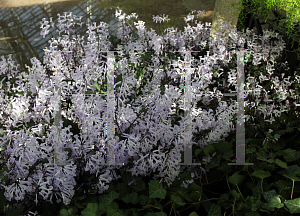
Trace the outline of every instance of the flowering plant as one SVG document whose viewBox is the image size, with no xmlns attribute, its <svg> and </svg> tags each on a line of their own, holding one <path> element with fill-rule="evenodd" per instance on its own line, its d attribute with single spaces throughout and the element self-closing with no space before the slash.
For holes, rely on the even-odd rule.
<svg viewBox="0 0 300 216">
<path fill-rule="evenodd" d="M 176 111 L 185 109 L 181 91 L 184 84 L 181 71 L 187 63 L 180 60 L 181 55 L 196 47 L 207 48 L 209 29 L 198 23 L 196 28 L 188 25 L 183 36 L 170 29 L 165 37 L 157 36 L 153 31 L 145 33 L 142 22 L 138 23 L 138 39 L 134 40 L 130 35 L 130 30 L 122 25 L 118 35 L 125 42 L 117 45 L 120 60 L 115 66 L 116 78 L 119 82 L 115 83 L 116 91 L 116 108 L 115 112 L 116 132 L 116 160 L 125 163 L 123 167 L 105 165 L 104 113 L 113 107 L 100 94 L 103 86 L 107 85 L 109 94 L 109 78 L 108 66 L 112 56 L 107 53 L 112 45 L 108 40 L 107 25 L 103 23 L 90 25 L 87 45 L 83 45 L 79 37 L 70 39 L 70 27 L 74 25 L 75 16 L 65 14 L 64 18 L 69 23 L 65 24 L 60 23 L 60 32 L 64 31 L 68 34 L 57 40 L 52 39 L 50 47 L 46 52 L 44 60 L 47 69 L 54 72 L 56 76 L 47 77 L 46 70 L 37 59 L 32 59 L 33 67 L 28 75 L 11 70 L 13 75 L 18 75 L 17 88 L 13 85 L 13 93 L 22 92 L 17 97 L 9 97 L 1 90 L 1 102 L 7 106 L 1 107 L 3 115 L 1 120 L 8 133 L 1 138 L 1 146 L 6 148 L 5 152 L 9 157 L 5 174 L 5 195 L 7 199 L 23 200 L 26 194 L 52 201 L 53 194 L 57 198 L 57 202 L 69 203 L 74 193 L 75 177 L 88 172 L 95 174 L 99 181 L 95 183 L 99 193 L 106 191 L 109 181 L 120 178 L 115 169 L 119 171 L 130 170 L 133 175 L 142 175 L 154 173 L 153 178 L 171 184 L 179 172 L 178 164 L 181 160 L 181 154 L 187 141 L 202 147 L 211 143 L 220 141 L 225 134 L 234 130 L 233 117 L 235 110 L 235 102 L 228 103 L 221 100 L 223 94 L 215 87 L 209 92 L 209 83 L 212 83 L 213 69 L 222 70 L 221 66 L 228 64 L 239 48 L 244 49 L 245 40 L 253 50 L 248 50 L 253 58 L 253 63 L 256 67 L 262 57 L 265 61 L 271 52 L 271 58 L 283 49 L 283 42 L 277 43 L 276 47 L 267 45 L 268 38 L 262 37 L 265 46 L 255 46 L 255 42 L 249 38 L 249 32 L 241 36 L 232 30 L 230 36 L 236 42 L 231 46 L 236 49 L 228 53 L 222 37 L 217 41 L 212 40 L 210 45 L 212 54 L 199 59 L 192 59 L 192 63 L 198 71 L 193 73 L 191 92 L 191 116 L 181 116 L 176 125 L 169 114 L 174 106 Z M 56 105 L 60 103 L 59 91 L 64 95 L 70 95 L 73 106 L 70 110 L 63 110 L 62 115 L 79 125 L 80 133 L 73 135 L 70 131 L 71 125 L 64 129 L 62 119 L 58 126 L 53 124 L 59 109 Z M 147 66 L 142 74 L 134 73 L 134 67 L 141 64 L 141 53 L 153 50 L 151 58 L 154 67 Z M 2 56 L 1 75 L 12 66 L 11 58 L 8 62 Z M 199 108 L 197 104 L 201 101 L 208 107 L 211 101 L 219 105 L 216 110 Z M 267 65 L 268 72 L 260 75 L 260 81 L 270 79 L 272 65 Z M 230 85 L 236 84 L 236 74 L 234 70 L 228 73 Z M 187 137 L 184 125 L 190 121 L 193 137 Z M 175 50 L 179 50 L 178 62 L 168 55 Z M 80 93 L 87 91 L 95 96 L 84 99 Z M 199 136 L 200 131 L 211 130 L 205 137 Z M 11 132 L 12 127 L 24 127 L 18 132 Z M 43 20 L 46 26 L 42 31 L 43 36 L 47 34 L 47 21 Z M 285 88 L 281 88 L 283 93 L 281 100 L 286 99 Z M 125 15 L 117 14 L 120 21 L 124 21 Z M 280 116 L 282 111 L 274 110 L 275 116 Z M 175 69 L 171 70 L 169 60 L 172 60 Z M 247 105 L 251 98 L 246 91 Z M 264 116 L 273 113 L 262 110 Z M 125 146 L 129 150 L 124 159 Z M 108 73 L 108 78 L 105 82 L 104 75 Z M 95 30 L 101 35 L 97 38 Z M 137 50 L 137 54 L 129 51 Z M 73 54 L 79 52 L 79 57 Z M 7 74 L 8 80 L 12 74 Z M 75 43 L 80 45 L 75 48 Z"/>
</svg>

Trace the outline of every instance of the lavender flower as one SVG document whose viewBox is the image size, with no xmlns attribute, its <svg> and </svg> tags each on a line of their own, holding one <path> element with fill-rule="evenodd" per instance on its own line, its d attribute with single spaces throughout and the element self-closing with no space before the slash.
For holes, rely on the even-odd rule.
<svg viewBox="0 0 300 216">
<path fill-rule="evenodd" d="M 36 185 L 40 190 L 39 194 L 43 199 L 52 201 L 54 194 L 58 201 L 68 205 L 74 194 L 75 176 L 81 173 L 77 170 L 81 166 L 88 172 L 97 176 L 98 180 L 96 184 L 99 193 L 103 193 L 113 179 L 121 178 L 114 169 L 125 170 L 137 175 L 144 175 L 154 170 L 160 171 L 153 178 L 171 184 L 179 173 L 180 154 L 186 141 L 201 146 L 222 140 L 221 136 L 235 129 L 229 120 L 236 112 L 235 101 L 229 103 L 221 102 L 222 93 L 215 88 L 211 91 L 208 84 L 212 83 L 213 67 L 219 59 L 228 63 L 237 50 L 244 47 L 244 42 L 249 41 L 248 46 L 254 49 L 248 50 L 253 57 L 253 64 L 266 57 L 271 52 L 276 58 L 276 52 L 282 51 L 284 45 L 281 41 L 275 46 L 258 47 L 247 34 L 238 35 L 235 31 L 230 31 L 230 37 L 234 38 L 236 49 L 228 53 L 224 44 L 212 40 L 209 45 L 213 54 L 205 56 L 199 60 L 190 59 L 194 66 L 193 73 L 200 75 L 193 79 L 193 85 L 189 85 L 191 93 L 200 93 L 191 97 L 191 112 L 180 121 L 180 126 L 170 124 L 169 111 L 174 102 L 183 110 L 185 102 L 181 93 L 183 83 L 178 87 L 165 84 L 161 81 L 167 76 L 173 79 L 184 76 L 183 70 L 188 61 L 172 60 L 174 70 L 163 68 L 164 63 L 169 67 L 171 62 L 165 61 L 163 53 L 169 52 L 166 48 L 168 42 L 183 56 L 187 50 L 193 49 L 187 42 L 190 37 L 195 38 L 195 44 L 204 48 L 208 39 L 208 28 L 200 24 L 195 27 L 188 26 L 183 35 L 171 28 L 165 36 L 159 36 L 154 32 L 144 32 L 141 23 L 138 42 L 134 41 L 124 23 L 126 16 L 117 11 L 116 15 L 122 23 L 118 35 L 125 42 L 117 47 L 118 53 L 122 58 L 113 70 L 116 75 L 122 75 L 121 86 L 115 96 L 117 105 L 115 110 L 116 126 L 119 137 L 115 140 L 116 160 L 123 159 L 125 147 L 129 150 L 124 162 L 128 163 L 130 158 L 135 160 L 128 167 L 108 166 L 105 159 L 104 149 L 95 153 L 94 146 L 104 140 L 100 134 L 105 132 L 106 112 L 112 108 L 96 91 L 92 80 L 104 85 L 103 73 L 109 74 L 108 66 L 114 65 L 109 56 L 104 55 L 112 45 L 108 42 L 107 23 L 88 25 L 88 43 L 83 46 L 80 64 L 71 72 L 64 59 L 72 60 L 69 49 L 75 48 L 75 40 L 82 44 L 82 39 L 78 37 L 69 38 L 75 24 L 79 25 L 83 23 L 75 23 L 76 16 L 69 15 L 59 16 L 59 33 L 68 33 L 56 40 L 52 39 L 49 49 L 45 49 L 44 64 L 49 69 L 55 71 L 55 76 L 47 77 L 43 66 L 36 58 L 31 59 L 33 67 L 29 69 L 29 75 L 15 71 L 19 78 L 15 83 L 19 88 L 12 87 L 14 91 L 24 91 L 24 95 L 11 99 L 1 90 L 0 102 L 7 105 L 0 108 L 0 112 L 5 113 L 7 118 L 0 117 L 1 122 L 9 133 L 0 142 L 1 149 L 7 141 L 6 152 L 11 156 L 6 163 L 11 172 L 5 174 L 11 179 L 5 188 L 5 195 L 7 199 L 23 200 L 26 194 L 35 192 L 28 185 Z M 141 64 L 140 53 L 144 49 L 154 50 L 151 61 L 154 64 L 146 68 L 144 74 L 154 75 L 141 90 L 143 94 L 135 99 L 129 98 L 134 94 L 138 80 L 133 72 L 136 65 Z M 57 125 L 49 124 L 60 110 L 53 105 L 60 103 L 64 95 L 69 95 L 73 105 L 71 109 L 61 114 L 80 125 L 81 133 L 73 135 L 70 131 L 70 127 L 63 128 L 63 120 Z M 185 128 L 186 123 L 196 132 L 213 128 L 211 132 L 196 143 Z M 214 116 L 212 109 L 207 110 L 197 108 L 195 104 L 202 99 L 207 106 L 215 97 L 219 103 Z M 11 131 L 12 126 L 17 126 L 28 123 L 32 119 L 38 127 L 25 128 L 19 132 Z M 5 74 L 7 68 L 13 68 L 11 58 L 7 61 L 2 56 L 0 74 Z M 44 37 L 48 34 L 49 22 L 44 19 L 41 33 Z M 90 91 L 97 96 L 84 98 L 81 93 Z M 267 79 L 272 73 L 272 66 L 269 66 L 267 75 L 261 79 Z M 141 108 L 144 103 L 149 110 L 142 115 Z M 75 80 L 75 84 L 64 81 L 67 77 Z M 232 86 L 235 81 L 234 72 L 229 81 Z M 71 158 L 63 149 L 71 148 Z M 54 91 L 54 87 L 59 87 L 61 95 Z M 268 115 L 267 107 L 260 112 Z M 37 142 L 37 134 L 44 137 Z M 194 17 L 189 14 L 186 22 Z M 139 54 L 129 53 L 137 49 Z M 30 110 L 30 103 L 34 103 L 34 108 Z M 278 116 L 283 112 L 280 105 Z M 57 163 L 57 158 L 66 164 Z M 154 18 L 162 22 L 165 18 Z M 75 165 L 77 158 L 83 159 Z M 51 27 L 55 26 L 50 18 Z M 62 49 L 56 48 L 61 43 Z M 109 133 L 113 129 L 107 128 Z M 136 183 L 134 180 L 128 184 Z M 97 37 L 95 31 L 99 33 Z"/>
</svg>

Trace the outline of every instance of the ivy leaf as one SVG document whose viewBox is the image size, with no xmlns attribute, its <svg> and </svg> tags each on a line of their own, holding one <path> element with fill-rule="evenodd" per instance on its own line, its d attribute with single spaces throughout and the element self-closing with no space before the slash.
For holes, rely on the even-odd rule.
<svg viewBox="0 0 300 216">
<path fill-rule="evenodd" d="M 69 213 L 67 209 L 64 209 L 60 210 L 59 216 L 69 216 Z"/>
<path fill-rule="evenodd" d="M 229 182 L 234 185 L 238 185 L 238 184 L 242 183 L 245 177 L 242 175 L 237 174 L 240 172 L 238 171 L 236 172 L 231 176 L 229 178 Z"/>
<path fill-rule="evenodd" d="M 164 188 L 160 188 L 160 185 L 158 180 L 153 180 L 155 181 L 152 181 L 148 183 L 149 187 L 149 198 L 158 198 L 165 199 L 166 195 L 166 190 Z"/>
<path fill-rule="evenodd" d="M 275 164 L 281 167 L 282 168 L 287 168 L 287 163 L 284 162 L 279 159 L 275 159 Z"/>
<path fill-rule="evenodd" d="M 139 197 L 139 204 L 143 206 L 146 205 L 149 199 L 149 197 L 145 195 L 141 194 Z"/>
<path fill-rule="evenodd" d="M 241 199 L 241 195 L 235 190 L 232 190 L 231 193 L 234 199 L 237 200 Z"/>
<path fill-rule="evenodd" d="M 300 213 L 300 198 L 297 198 L 292 200 L 287 200 L 283 203 L 286 205 L 289 210 L 291 214 L 298 213 Z"/>
<path fill-rule="evenodd" d="M 170 197 L 171 201 L 172 201 L 177 204 L 181 206 L 187 205 L 186 204 L 186 203 L 182 201 L 181 197 L 178 195 L 171 193 Z"/>
<path fill-rule="evenodd" d="M 216 150 L 214 146 L 212 145 L 208 145 L 204 147 L 204 153 L 207 155 L 212 155 L 215 151 L 216 153 Z"/>
<path fill-rule="evenodd" d="M 264 192 L 263 195 L 264 198 L 268 203 L 271 208 L 277 207 L 275 208 L 282 208 L 284 205 L 281 201 L 275 190 L 271 190 L 271 191 Z"/>
<path fill-rule="evenodd" d="M 196 149 L 195 152 L 195 156 L 199 155 L 203 150 L 204 149 Z"/>
<path fill-rule="evenodd" d="M 213 204 L 210 208 L 210 210 L 208 216 L 222 216 L 221 209 L 221 207 L 220 206 L 213 203 Z"/>
<path fill-rule="evenodd" d="M 219 154 L 213 158 L 209 163 L 207 166 L 207 169 L 216 168 L 214 167 L 219 167 L 220 166 L 221 158 L 221 154 Z"/>
<path fill-rule="evenodd" d="M 111 204 L 107 206 L 107 215 L 117 215 L 115 216 L 120 215 L 118 216 L 124 215 L 123 210 L 120 210 L 118 204 L 115 202 L 111 203 Z"/>
<path fill-rule="evenodd" d="M 251 175 L 258 178 L 263 179 L 271 176 L 270 172 L 261 170 L 255 170 Z"/>
<path fill-rule="evenodd" d="M 285 162 L 292 162 L 299 159 L 300 157 L 300 152 L 289 148 L 287 149 L 286 149 L 283 151 L 284 155 L 283 155 L 285 160 L 287 161 Z"/>
<path fill-rule="evenodd" d="M 191 175 L 191 171 L 185 171 L 187 172 L 183 172 L 178 175 L 178 177 L 179 177 L 181 181 L 191 180 L 192 179 Z"/>
<path fill-rule="evenodd" d="M 300 181 L 300 179 L 297 177 L 296 176 L 300 174 L 300 167 L 297 165 L 292 165 L 290 166 L 284 170 L 277 172 L 278 173 L 294 181 Z"/>
<path fill-rule="evenodd" d="M 221 140 L 221 141 L 212 145 L 215 147 L 216 151 L 222 153 L 229 149 L 230 149 L 234 146 L 233 145 L 232 143 Z"/>
<path fill-rule="evenodd" d="M 138 202 L 138 193 L 134 192 L 133 192 L 129 194 L 126 194 L 123 198 L 122 196 L 122 201 L 126 203 L 128 203 L 137 204 Z"/>
</svg>

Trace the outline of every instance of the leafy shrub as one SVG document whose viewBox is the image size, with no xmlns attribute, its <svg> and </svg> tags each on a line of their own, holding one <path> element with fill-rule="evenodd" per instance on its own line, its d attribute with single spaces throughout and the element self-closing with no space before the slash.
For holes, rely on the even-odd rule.
<svg viewBox="0 0 300 216">
<path fill-rule="evenodd" d="M 288 99 L 291 108 L 287 114 L 282 113 L 280 117 L 274 116 L 275 120 L 272 124 L 265 122 L 262 114 L 255 113 L 255 109 L 245 108 L 245 114 L 256 115 L 257 118 L 246 123 L 246 162 L 255 164 L 251 166 L 229 166 L 228 163 L 236 161 L 234 148 L 236 134 L 232 133 L 223 140 L 206 146 L 202 149 L 196 149 L 193 145 L 193 159 L 203 163 L 210 173 L 217 170 L 222 172 L 226 179 L 218 179 L 222 185 L 226 184 L 229 190 L 225 193 L 220 194 L 219 198 L 212 198 L 204 201 L 202 196 L 207 186 L 213 183 L 197 183 L 192 181 L 197 172 L 202 178 L 202 171 L 207 172 L 202 168 L 196 167 L 185 167 L 169 188 L 164 182 L 160 184 L 158 180 L 152 180 L 152 176 L 134 177 L 129 173 L 122 170 L 122 178 L 111 182 L 109 189 L 100 195 L 95 195 L 91 184 L 96 177 L 87 172 L 76 179 L 75 194 L 69 205 L 44 203 L 20 205 L 15 201 L 11 202 L 8 209 L 4 209 L 7 205 L 3 189 L 0 193 L 0 204 L 8 215 L 16 215 L 27 213 L 33 209 L 38 211 L 42 215 L 75 215 L 168 215 L 200 215 L 199 210 L 203 202 L 213 202 L 208 215 L 222 215 L 227 214 L 252 216 L 263 215 L 270 215 L 274 216 L 295 214 L 300 213 L 300 205 L 299 192 L 297 186 L 298 177 L 300 173 L 299 162 L 300 155 L 298 146 L 300 135 L 300 127 L 299 114 L 295 113 L 298 108 L 294 106 L 292 98 Z M 258 66 L 244 65 L 247 70 L 256 77 L 267 74 L 264 70 L 266 62 Z M 277 66 L 274 75 L 285 75 L 286 68 Z M 233 62 L 227 66 L 224 65 L 224 76 L 237 64 Z M 173 120 L 174 124 L 182 118 L 182 110 L 176 107 L 178 115 Z M 294 83 L 292 87 L 299 93 L 299 84 Z M 139 76 L 144 71 L 137 66 L 136 71 Z M 149 56 L 144 55 L 144 61 L 149 61 Z M 8 169 L 4 168 L 1 172 L 1 176 Z M 264 86 L 266 90 L 273 90 L 268 86 Z M 112 37 L 114 43 L 115 47 L 118 42 Z M 105 90 L 105 84 L 98 88 Z M 206 163 L 199 160 L 206 157 Z M 185 181 L 189 181 L 188 185 L 183 186 Z M 223 76 L 219 76 L 218 82 L 222 80 Z M 142 93 L 137 91 L 137 95 Z"/>
</svg>

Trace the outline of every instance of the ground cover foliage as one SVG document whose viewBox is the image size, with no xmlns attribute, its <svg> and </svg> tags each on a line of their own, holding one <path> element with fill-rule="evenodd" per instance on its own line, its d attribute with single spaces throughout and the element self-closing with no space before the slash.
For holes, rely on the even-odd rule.
<svg viewBox="0 0 300 216">
<path fill-rule="evenodd" d="M 271 124 L 265 121 L 264 116 L 257 114 L 253 108 L 245 107 L 245 114 L 256 116 L 256 120 L 245 122 L 246 142 L 246 163 L 255 163 L 251 166 L 229 166 L 228 163 L 236 162 L 235 149 L 236 133 L 232 132 L 222 141 L 208 145 L 201 149 L 193 148 L 193 159 L 197 162 L 203 162 L 203 158 L 207 160 L 205 167 L 193 166 L 183 167 L 178 179 L 169 187 L 154 180 L 150 176 L 134 177 L 129 173 L 123 171 L 121 179 L 112 181 L 108 190 L 101 195 L 93 194 L 89 184 L 95 180 L 95 176 L 87 173 L 77 178 L 75 195 L 69 205 L 58 203 L 53 204 L 44 203 L 20 205 L 15 201 L 8 203 L 4 196 L 4 190 L 0 190 L 0 210 L 7 215 L 25 215 L 31 212 L 38 211 L 40 215 L 82 216 L 103 215 L 188 215 L 192 216 L 206 214 L 201 205 L 202 192 L 206 192 L 210 185 L 217 183 L 226 191 L 220 192 L 217 187 L 213 192 L 217 193 L 217 197 L 211 198 L 212 205 L 208 214 L 216 216 L 227 215 L 247 216 L 270 215 L 275 216 L 300 214 L 299 181 L 300 169 L 299 165 L 300 151 L 299 146 L 300 130 L 299 107 L 295 107 L 293 98 L 289 97 L 291 109 L 279 117 L 274 116 L 275 121 Z M 245 62 L 245 73 L 250 73 L 257 77 L 261 74 L 265 75 L 267 62 L 263 62 L 261 65 L 255 66 Z M 282 72 L 285 77 L 294 75 L 278 57 L 273 76 L 281 77 Z M 220 84 L 232 68 L 237 67 L 234 59 L 230 64 L 223 66 L 223 74 L 217 79 Z M 148 53 L 142 56 L 145 64 L 136 66 L 137 77 L 143 74 L 143 70 L 151 60 Z M 204 178 L 213 171 L 222 171 L 222 177 L 203 184 Z M 171 124 L 177 124 L 183 116 L 183 111 L 177 107 Z M 274 99 L 278 93 L 266 82 L 265 89 L 271 91 Z M 300 95 L 300 84 L 296 82 L 291 87 Z M 114 45 L 113 50 L 120 41 L 113 36 L 109 39 Z M 61 109 L 68 109 L 73 105 L 69 100 Z M 73 133 L 78 134 L 78 128 L 71 121 Z M 106 92 L 106 84 L 98 87 L 99 92 Z M 195 55 L 196 58 L 206 53 L 207 49 Z M 171 58 L 176 59 L 180 55 L 170 53 Z M 138 91 L 131 97 L 136 97 L 143 93 Z M 210 88 L 218 86 L 216 82 L 210 85 Z M 0 175 L 6 167 L 2 164 Z M 143 79 L 141 85 L 145 85 L 147 80 Z M 227 91 L 230 87 L 225 87 L 223 91 Z M 203 178 L 196 179 L 195 174 Z M 196 106 L 206 106 L 200 103 Z M 171 80 L 164 80 L 165 84 Z M 223 100 L 230 100 L 229 96 Z M 211 103 L 211 107 L 218 104 Z M 210 173 L 205 173 L 208 168 Z"/>
</svg>

